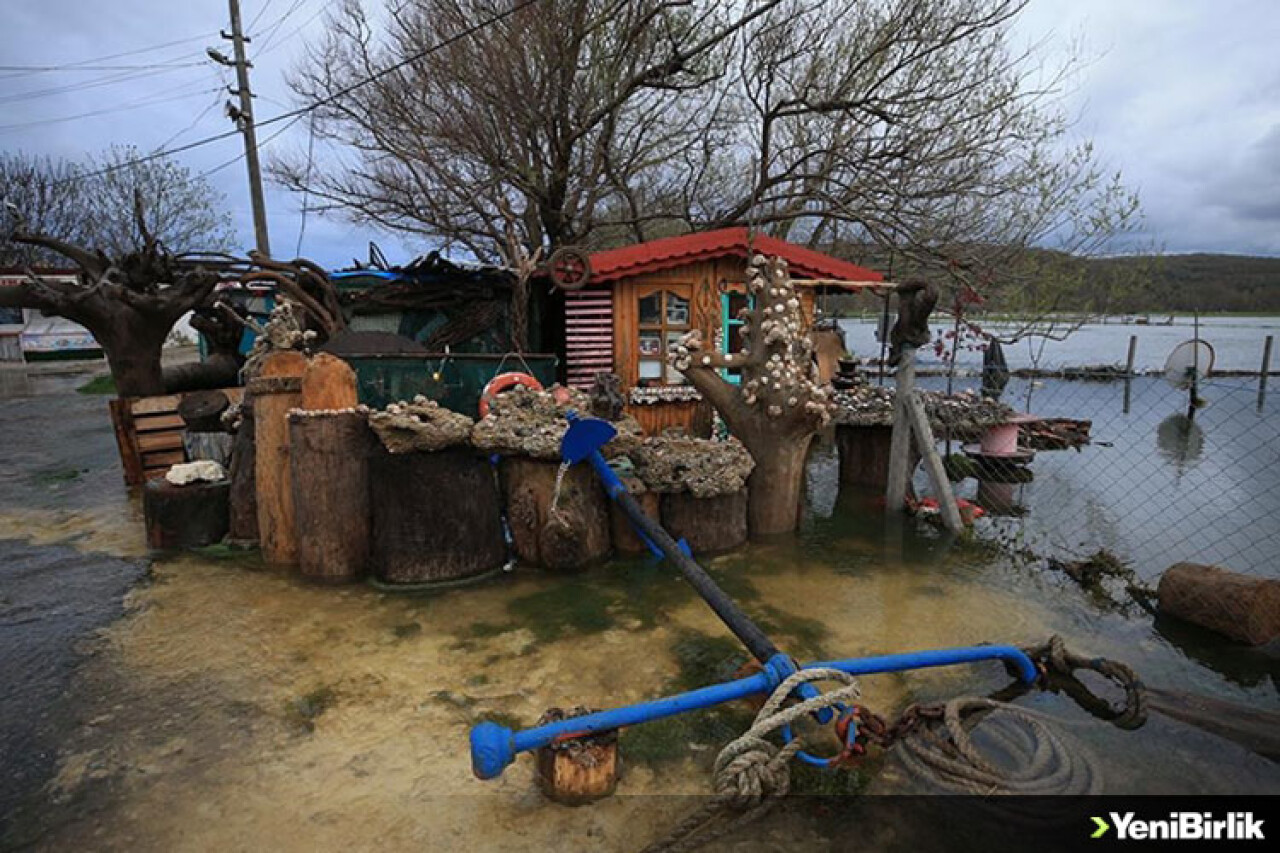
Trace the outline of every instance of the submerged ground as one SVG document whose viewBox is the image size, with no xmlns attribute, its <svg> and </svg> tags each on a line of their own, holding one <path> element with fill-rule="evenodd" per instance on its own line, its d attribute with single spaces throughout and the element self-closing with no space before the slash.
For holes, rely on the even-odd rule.
<svg viewBox="0 0 1280 853">
<path fill-rule="evenodd" d="M 530 759 L 522 756 L 500 781 L 480 782 L 470 774 L 466 732 L 481 718 L 529 725 L 550 705 L 613 706 L 727 678 L 746 657 L 696 597 L 663 566 L 619 561 L 571 576 L 522 569 L 482 586 L 425 597 L 401 597 L 367 587 L 315 588 L 222 548 L 180 555 L 146 555 L 138 503 L 122 486 L 104 399 L 74 394 L 71 380 L 18 388 L 0 407 L 0 653 L 5 669 L 0 701 L 2 848 L 134 850 L 282 849 L 638 849 L 664 832 L 709 789 L 709 765 L 720 745 L 745 728 L 751 712 L 734 708 L 631 729 L 622 740 L 625 771 L 615 798 L 575 810 L 547 803 L 534 788 Z M 1150 683 L 1280 709 L 1280 666 L 1273 651 L 1228 648 L 1203 635 L 1098 607 L 1085 593 L 1056 576 L 922 533 L 889 538 L 858 495 L 833 501 L 834 467 L 828 451 L 818 450 L 809 491 L 816 508 L 796 542 L 754 548 L 707 562 L 726 588 L 797 658 L 837 657 L 981 642 L 1033 643 L 1059 632 L 1073 648 L 1126 660 Z M 1089 717 L 1063 698 L 1041 694 L 1021 701 L 1063 717 L 1068 731 L 1097 758 L 1108 793 L 1280 793 L 1280 767 L 1214 736 L 1157 716 L 1137 732 L 1122 732 Z M 725 840 L 720 849 L 834 849 L 848 825 L 838 805 L 800 798 L 745 834 Z M 1008 682 L 1001 668 L 989 665 L 864 679 L 865 701 L 886 714 L 914 701 L 990 692 Z M 876 776 L 876 765 L 837 778 L 802 773 L 802 792 L 895 791 L 897 775 Z M 893 848 L 903 827 L 868 827 L 877 846 Z"/>
</svg>

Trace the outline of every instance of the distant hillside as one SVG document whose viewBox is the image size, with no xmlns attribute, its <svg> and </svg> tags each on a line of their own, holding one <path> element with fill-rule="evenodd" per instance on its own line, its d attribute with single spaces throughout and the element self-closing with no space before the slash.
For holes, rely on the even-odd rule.
<svg viewBox="0 0 1280 853">
<path fill-rule="evenodd" d="M 1092 260 L 1087 263 L 1104 278 L 1113 273 L 1146 268 L 1147 285 L 1117 301 L 1112 310 L 1127 312 L 1212 312 L 1216 311 L 1280 313 L 1280 258 L 1209 254 L 1185 254 L 1153 258 L 1121 257 Z"/>
</svg>

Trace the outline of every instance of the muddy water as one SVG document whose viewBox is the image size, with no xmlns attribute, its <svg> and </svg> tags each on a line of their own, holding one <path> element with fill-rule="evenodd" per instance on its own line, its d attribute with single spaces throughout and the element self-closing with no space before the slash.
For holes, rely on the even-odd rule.
<svg viewBox="0 0 1280 853">
<path fill-rule="evenodd" d="M 638 727 L 623 735 L 624 774 L 616 797 L 574 810 L 547 803 L 534 789 L 530 758 L 522 756 L 500 781 L 479 782 L 470 773 L 465 741 L 470 726 L 483 718 L 528 725 L 551 705 L 613 706 L 729 677 L 745 657 L 705 608 L 665 567 L 617 561 L 578 575 L 558 576 L 522 569 L 485 585 L 426 597 L 395 597 L 368 587 L 316 588 L 265 568 L 254 557 L 215 549 L 198 554 L 155 557 L 148 582 L 135 585 L 123 601 L 125 615 L 103 630 L 68 624 L 76 676 L 44 703 L 59 739 L 48 779 L 30 785 L 4 846 L 153 850 L 274 849 L 636 849 L 663 832 L 708 789 L 708 768 L 717 748 L 750 720 L 741 708 Z M 1152 683 L 1280 708 L 1274 656 L 1228 651 L 1201 635 L 1159 633 L 1148 621 L 1098 609 L 1082 593 L 1051 578 L 916 531 L 889 537 L 856 496 L 835 497 L 830 453 L 818 452 L 809 493 L 812 511 L 800 539 L 706 561 L 723 584 L 787 651 L 808 659 L 991 641 L 1026 643 L 1060 632 L 1072 647 L 1127 660 Z M 19 551 L 47 554 L 54 565 L 137 556 L 143 536 L 136 508 L 120 488 L 102 399 L 58 396 L 0 403 L 0 424 L 10 438 L 0 470 L 0 536 L 27 541 L 0 543 L 0 582 L 9 587 L 8 560 Z M 1226 742 L 1159 718 L 1138 732 L 1119 732 L 1052 695 L 1023 700 L 1056 715 L 1098 762 L 1109 792 L 1280 791 L 1280 770 Z M 912 701 L 991 691 L 1008 681 L 1000 666 L 979 666 L 864 679 L 865 701 L 890 713 Z M 723 849 L 830 848 L 834 819 L 800 805 L 779 812 Z M 872 779 L 869 771 L 836 782 L 804 776 L 801 790 L 851 792 Z"/>
</svg>

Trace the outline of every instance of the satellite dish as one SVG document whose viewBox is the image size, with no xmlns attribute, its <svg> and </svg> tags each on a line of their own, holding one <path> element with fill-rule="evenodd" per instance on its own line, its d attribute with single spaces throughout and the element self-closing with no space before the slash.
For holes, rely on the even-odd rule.
<svg viewBox="0 0 1280 853">
<path fill-rule="evenodd" d="M 1214 362 L 1214 349 L 1208 342 L 1197 339 L 1183 342 L 1175 347 L 1168 357 L 1164 370 L 1165 380 L 1180 390 L 1188 390 L 1201 381 L 1210 373 Z"/>
</svg>

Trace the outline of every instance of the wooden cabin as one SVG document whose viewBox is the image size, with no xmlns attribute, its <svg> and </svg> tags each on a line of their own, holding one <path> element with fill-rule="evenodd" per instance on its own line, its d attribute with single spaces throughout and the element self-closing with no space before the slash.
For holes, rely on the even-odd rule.
<svg viewBox="0 0 1280 853">
<path fill-rule="evenodd" d="M 629 411 L 651 435 L 679 426 L 694 435 L 710 435 L 712 409 L 666 360 L 668 346 L 693 329 L 701 329 L 704 338 L 729 353 L 741 349 L 739 310 L 749 305 L 744 279 L 749 251 L 786 259 L 793 278 L 856 281 L 884 281 L 877 272 L 781 239 L 748 233 L 747 228 L 730 228 L 656 240 L 590 254 L 591 279 L 585 288 L 565 294 L 565 369 L 567 384 L 589 390 L 598 371 L 612 371 L 622 378 Z M 812 323 L 819 287 L 800 286 L 804 314 Z"/>
</svg>

